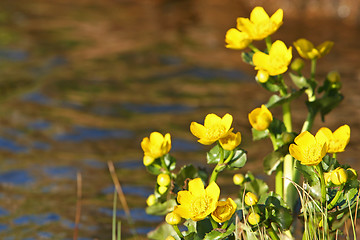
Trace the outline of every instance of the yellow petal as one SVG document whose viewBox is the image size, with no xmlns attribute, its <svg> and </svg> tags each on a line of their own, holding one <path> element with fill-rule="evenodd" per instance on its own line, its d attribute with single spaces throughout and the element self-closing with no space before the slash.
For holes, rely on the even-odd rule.
<svg viewBox="0 0 360 240">
<path fill-rule="evenodd" d="M 156 144 L 157 145 L 162 143 L 164 139 L 163 135 L 161 133 L 157 132 L 152 132 L 150 135 L 150 141 L 152 144 Z"/>
<path fill-rule="evenodd" d="M 194 197 L 199 196 L 201 196 L 205 194 L 204 184 L 200 178 L 197 178 L 190 181 L 189 182 L 189 188 L 188 186 L 189 191 Z"/>
<path fill-rule="evenodd" d="M 329 53 L 329 52 L 332 48 L 334 44 L 334 42 L 330 41 L 326 41 L 324 42 L 318 46 L 317 47 L 316 49 L 319 51 L 321 57 L 322 57 L 327 54 Z"/>
<path fill-rule="evenodd" d="M 194 198 L 192 194 L 188 191 L 179 191 L 177 196 L 177 200 L 179 203 L 180 204 L 186 206 L 191 206 L 193 199 Z"/>
<path fill-rule="evenodd" d="M 283 18 L 283 11 L 282 9 L 278 9 L 271 17 L 270 19 L 276 24 L 278 25 L 282 24 Z"/>
<path fill-rule="evenodd" d="M 344 125 L 338 128 L 338 129 L 334 131 L 333 136 L 335 139 L 339 139 L 346 140 L 346 144 L 349 142 L 350 138 L 350 127 L 348 125 Z"/>
<path fill-rule="evenodd" d="M 331 140 L 333 138 L 333 134 L 331 130 L 329 128 L 323 127 L 319 129 L 318 132 L 322 132 L 328 139 L 329 140 Z"/>
<path fill-rule="evenodd" d="M 232 115 L 231 115 L 227 113 L 228 114 L 225 114 L 221 120 L 221 125 L 224 126 L 225 126 L 226 131 L 230 131 L 229 130 L 231 127 L 233 120 L 233 119 Z"/>
<path fill-rule="evenodd" d="M 304 146 L 312 144 L 315 144 L 315 138 L 312 134 L 307 131 L 303 132 L 297 136 L 294 140 L 294 142 L 298 145 L 303 146 L 304 144 Z"/>
<path fill-rule="evenodd" d="M 270 18 L 269 17 L 265 10 L 261 7 L 255 7 L 252 11 L 250 15 L 250 21 L 257 24 L 260 23 L 267 21 L 269 21 Z"/>
<path fill-rule="evenodd" d="M 310 59 L 317 58 L 319 54 L 319 52 L 315 49 L 313 44 L 309 41 L 303 38 L 301 38 L 294 42 L 294 45 L 300 56 L 306 59 Z"/>
<path fill-rule="evenodd" d="M 225 36 L 225 42 L 227 43 L 226 48 L 234 49 L 239 50 L 246 48 L 252 41 L 247 33 L 243 32 L 240 31 L 234 28 L 232 28 L 228 30 Z"/>
<path fill-rule="evenodd" d="M 263 69 L 268 69 L 269 61 L 269 55 L 266 54 L 262 52 L 256 52 L 253 56 L 253 58 L 252 59 L 256 70 Z"/>
<path fill-rule="evenodd" d="M 289 151 L 290 155 L 294 157 L 296 159 L 300 161 L 304 160 L 303 159 L 303 155 L 302 151 L 300 147 L 294 144 L 291 144 L 289 147 Z"/>
<path fill-rule="evenodd" d="M 202 125 L 198 123 L 194 122 L 192 122 L 190 126 L 190 130 L 193 135 L 199 138 L 201 138 L 206 135 L 206 128 Z"/>
<path fill-rule="evenodd" d="M 191 208 L 185 207 L 187 206 L 178 205 L 177 207 L 176 205 L 173 211 L 175 213 L 179 215 L 183 218 L 188 219 L 192 217 L 192 213 L 190 209 Z"/>
<path fill-rule="evenodd" d="M 207 196 L 211 198 L 212 200 L 213 198 L 213 201 L 217 202 L 220 195 L 220 189 L 218 185 L 214 182 L 211 182 L 207 187 L 205 191 Z"/>
<path fill-rule="evenodd" d="M 220 117 L 215 114 L 211 113 L 212 114 L 208 114 L 205 118 L 204 123 L 205 128 L 210 128 L 215 125 L 218 125 L 220 123 L 221 119 Z"/>
</svg>

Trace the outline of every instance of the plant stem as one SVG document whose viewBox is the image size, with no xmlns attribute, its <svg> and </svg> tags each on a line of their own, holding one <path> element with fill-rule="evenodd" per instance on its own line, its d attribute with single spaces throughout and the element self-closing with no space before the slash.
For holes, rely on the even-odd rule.
<svg viewBox="0 0 360 240">
<path fill-rule="evenodd" d="M 315 77 L 316 67 L 317 59 L 315 58 L 311 60 L 311 80 L 314 81 L 315 81 Z"/>
<path fill-rule="evenodd" d="M 338 200 L 341 195 L 342 191 L 344 187 L 344 185 L 343 183 L 340 187 L 340 188 L 337 192 L 335 196 L 331 201 L 327 207 L 329 211 L 330 210 L 334 207 Z"/>
<path fill-rule="evenodd" d="M 219 169 L 223 163 L 224 161 L 224 153 L 223 149 L 218 142 L 219 150 L 220 159 L 213 171 L 210 178 L 209 183 L 214 182 L 216 182 L 217 178 L 218 175 L 220 171 L 219 170 Z"/>
<path fill-rule="evenodd" d="M 321 164 L 319 164 L 315 166 L 315 168 L 318 172 L 320 178 L 321 186 L 321 201 L 323 205 L 325 204 L 326 200 L 326 189 L 324 177 L 323 170 Z"/>
<path fill-rule="evenodd" d="M 272 44 L 271 37 L 269 36 L 265 38 L 265 40 L 268 52 L 270 52 L 270 51 Z"/>
<path fill-rule="evenodd" d="M 182 239 L 184 238 L 182 234 L 177 225 L 172 225 L 175 231 L 181 240 Z"/>
<path fill-rule="evenodd" d="M 282 198 L 284 198 L 284 194 L 283 177 L 283 163 L 279 163 L 281 164 L 277 167 L 275 178 L 275 192 Z"/>
<path fill-rule="evenodd" d="M 209 216 L 210 221 L 213 228 L 214 229 L 218 228 L 218 223 L 211 217 L 213 216 Z"/>
<path fill-rule="evenodd" d="M 260 50 L 253 45 L 251 42 L 248 46 L 253 52 L 259 52 Z"/>
<path fill-rule="evenodd" d="M 280 240 L 280 239 L 277 234 L 273 229 L 274 228 L 271 227 L 267 228 L 267 231 L 269 235 L 272 240 Z"/>
</svg>

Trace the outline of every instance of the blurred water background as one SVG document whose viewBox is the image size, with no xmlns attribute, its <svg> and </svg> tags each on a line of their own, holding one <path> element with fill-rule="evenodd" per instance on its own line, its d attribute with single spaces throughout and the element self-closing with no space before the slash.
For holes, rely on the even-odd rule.
<svg viewBox="0 0 360 240">
<path fill-rule="evenodd" d="M 173 145 L 171 153 L 178 159 L 178 166 L 190 162 L 197 166 L 204 166 L 206 148 L 197 143 L 189 130 L 190 121 L 202 122 L 206 114 L 213 112 L 219 115 L 229 113 L 234 116 L 234 128 L 243 134 L 242 147 L 248 150 L 248 162 L 242 172 L 250 171 L 270 182 L 271 177 L 265 176 L 260 166 L 263 157 L 272 149 L 268 141 L 252 143 L 247 114 L 267 100 L 270 95 L 258 86 L 254 80 L 255 70 L 242 63 L 240 52 L 226 49 L 224 42 L 225 32 L 236 24 L 236 17 L 248 17 L 254 5 L 262 5 L 270 15 L 279 8 L 285 9 L 284 24 L 272 38 L 284 40 L 287 46 L 300 37 L 308 38 L 317 45 L 326 40 L 333 40 L 336 44 L 330 54 L 319 61 L 317 78 L 323 78 L 330 70 L 338 70 L 342 77 L 344 100 L 336 110 L 326 117 L 326 122 L 316 121 L 314 131 L 324 125 L 333 130 L 346 123 L 350 125 L 352 133 L 351 142 L 341 157 L 342 162 L 351 164 L 355 169 L 360 170 L 358 157 L 360 129 L 360 27 L 360 2 L 355 0 L 270 0 L 264 1 L 228 0 L 79 0 L 75 1 L 65 0 L 1 0 L 0 5 L 0 115 L 0 238 L 5 240 L 56 239 L 72 239 L 75 222 L 76 196 L 76 177 L 79 172 L 82 177 L 82 207 L 78 240 L 110 239 L 113 190 L 113 185 L 107 166 L 107 161 L 113 161 L 129 205 L 138 235 L 143 236 L 164 219 L 147 215 L 144 210 L 146 197 L 153 192 L 155 177 L 147 173 L 142 165 L 141 139 L 152 132 L 171 133 Z M 297 132 L 305 117 L 304 98 L 293 103 L 295 126 Z M 223 193 L 235 193 L 236 189 L 230 180 L 231 172 L 219 180 Z M 123 239 L 133 238 L 123 210 L 120 206 L 118 212 L 123 224 Z M 276 109 L 273 115 L 281 117 Z"/>
</svg>

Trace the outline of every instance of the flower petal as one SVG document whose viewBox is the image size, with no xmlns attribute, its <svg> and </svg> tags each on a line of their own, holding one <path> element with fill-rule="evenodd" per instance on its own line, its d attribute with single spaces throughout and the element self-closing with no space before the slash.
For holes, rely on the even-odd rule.
<svg viewBox="0 0 360 240">
<path fill-rule="evenodd" d="M 199 178 L 197 178 L 190 181 L 189 182 L 189 188 L 188 186 L 189 191 L 194 197 L 198 196 L 202 196 L 206 194 L 205 193 L 204 185 L 201 179 Z"/>
<path fill-rule="evenodd" d="M 225 114 L 221 120 L 221 125 L 224 126 L 225 126 L 226 131 L 230 131 L 229 130 L 231 127 L 233 120 L 233 119 L 232 115 L 231 115 L 227 113 L 228 114 Z"/>
<path fill-rule="evenodd" d="M 183 218 L 188 219 L 192 217 L 192 213 L 190 209 L 191 208 L 184 207 L 186 206 L 179 205 L 177 207 L 176 205 L 173 211 L 175 213 L 179 215 Z"/>
<path fill-rule="evenodd" d="M 294 140 L 294 141 L 297 145 L 304 146 L 312 144 L 315 144 L 315 138 L 312 134 L 307 131 L 303 132 L 297 136 Z"/>
<path fill-rule="evenodd" d="M 300 147 L 294 144 L 291 144 L 289 147 L 289 152 L 291 156 L 300 161 L 304 160 L 303 159 L 303 155 L 302 151 Z"/>
<path fill-rule="evenodd" d="M 205 128 L 211 128 L 211 126 L 218 125 L 220 123 L 221 119 L 220 117 L 215 114 L 211 113 L 212 114 L 208 114 L 205 118 L 204 123 Z"/>
<path fill-rule="evenodd" d="M 192 122 L 190 126 L 190 130 L 193 135 L 199 138 L 201 138 L 205 136 L 206 134 L 206 128 L 202 125 L 198 123 L 194 122 Z"/>
<path fill-rule="evenodd" d="M 259 7 L 259 6 L 253 9 L 250 15 L 250 21 L 256 24 L 261 23 L 268 21 L 269 21 L 270 18 L 266 12 L 263 7 Z"/>
<path fill-rule="evenodd" d="M 278 25 L 282 24 L 283 18 L 283 11 L 282 9 L 278 9 L 271 17 L 270 19 L 276 24 Z"/>
</svg>

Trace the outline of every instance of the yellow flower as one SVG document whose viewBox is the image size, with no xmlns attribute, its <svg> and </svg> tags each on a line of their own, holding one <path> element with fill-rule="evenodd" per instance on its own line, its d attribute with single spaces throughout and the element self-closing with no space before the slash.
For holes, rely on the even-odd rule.
<svg viewBox="0 0 360 240">
<path fill-rule="evenodd" d="M 329 184 L 327 183 L 331 182 L 331 172 L 325 172 L 324 175 L 325 184 Z"/>
<path fill-rule="evenodd" d="M 216 209 L 220 193 L 220 189 L 215 182 L 211 182 L 205 190 L 202 180 L 199 177 L 190 181 L 188 191 L 179 191 L 178 193 L 177 200 L 180 205 L 176 206 L 173 212 L 177 213 L 183 218 L 187 219 L 191 218 L 192 220 L 197 221 L 204 219 Z"/>
<path fill-rule="evenodd" d="M 247 33 L 239 31 L 238 29 L 232 28 L 228 30 L 225 37 L 225 42 L 227 43 L 226 48 L 234 49 L 239 50 L 246 48 L 252 41 Z"/>
<path fill-rule="evenodd" d="M 306 59 L 317 59 L 322 57 L 328 53 L 330 51 L 334 44 L 332 41 L 326 41 L 316 47 L 309 41 L 307 39 L 301 38 L 294 42 L 294 45 L 300 56 Z"/>
<path fill-rule="evenodd" d="M 241 140 L 241 133 L 239 132 L 235 133 L 231 132 L 226 137 L 219 139 L 220 145 L 221 145 L 223 149 L 230 151 L 234 150 L 239 144 L 240 146 Z"/>
<path fill-rule="evenodd" d="M 246 205 L 251 206 L 255 205 L 258 201 L 258 197 L 254 194 L 251 192 L 247 192 L 245 196 L 245 197 L 244 201 Z"/>
<path fill-rule="evenodd" d="M 157 132 L 153 132 L 150 134 L 150 138 L 146 137 L 142 140 L 141 145 L 142 148 L 144 152 L 144 155 L 150 157 L 154 159 L 161 157 L 169 152 L 171 148 L 171 138 L 169 133 L 167 133 L 164 137 L 161 133 Z M 145 161 L 145 158 L 144 160 L 144 165 L 146 162 L 149 166 L 149 161 Z"/>
<path fill-rule="evenodd" d="M 198 137 L 199 138 L 198 142 L 205 145 L 209 145 L 220 139 L 226 137 L 231 131 L 232 133 L 232 128 L 230 128 L 232 124 L 233 118 L 230 114 L 226 114 L 221 118 L 215 114 L 208 114 L 205 118 L 204 125 L 194 122 L 192 122 L 190 126 L 190 130 L 194 136 Z"/>
<path fill-rule="evenodd" d="M 277 40 L 272 45 L 268 54 L 259 51 L 254 54 L 252 59 L 255 66 L 255 70 L 263 71 L 267 72 L 271 76 L 275 76 L 286 72 L 291 61 L 292 57 L 292 47 L 287 48 L 284 42 Z"/>
<path fill-rule="evenodd" d="M 252 11 L 250 15 L 250 19 L 248 18 L 237 18 L 237 27 L 240 31 L 248 33 L 251 39 L 256 40 L 261 40 L 274 33 L 283 23 L 283 9 L 278 9 L 270 18 L 269 16 L 262 7 L 255 7 Z"/>
<path fill-rule="evenodd" d="M 342 168 L 339 167 L 334 170 L 330 172 L 330 176 L 331 182 L 335 185 L 340 185 L 347 182 L 348 178 L 346 170 Z"/>
<path fill-rule="evenodd" d="M 262 105 L 261 108 L 257 108 L 253 110 L 253 111 L 249 113 L 248 118 L 250 123 L 253 128 L 259 131 L 263 131 L 267 129 L 272 121 L 273 121 L 273 117 L 271 112 L 269 111 L 265 105 Z"/>
<path fill-rule="evenodd" d="M 327 137 L 319 130 L 315 136 L 306 131 L 297 136 L 294 140 L 295 144 L 291 144 L 289 148 L 289 152 L 293 157 L 301 162 L 301 164 L 311 166 L 319 164 L 322 160 L 322 158 L 326 155 L 328 148 Z"/>
<path fill-rule="evenodd" d="M 347 125 L 343 125 L 333 132 L 329 129 L 325 127 L 324 127 L 318 130 L 325 134 L 328 139 L 328 153 L 335 153 L 342 152 L 344 151 L 346 146 L 349 142 L 350 138 L 350 127 Z"/>
<path fill-rule="evenodd" d="M 180 215 L 174 212 L 171 212 L 167 214 L 165 218 L 165 220 L 168 224 L 172 225 L 176 225 L 180 223 L 182 219 Z"/>
<path fill-rule="evenodd" d="M 235 213 L 237 206 L 235 202 L 230 198 L 229 198 L 225 201 L 219 201 L 217 202 L 217 206 L 215 210 L 211 215 L 214 220 L 219 223 L 222 223 L 230 219 L 233 214 Z"/>
</svg>

